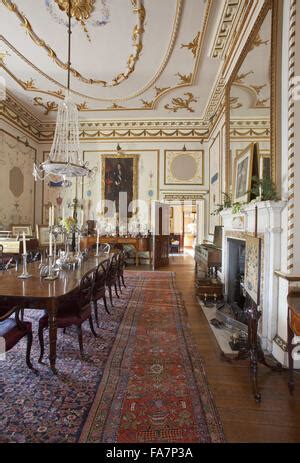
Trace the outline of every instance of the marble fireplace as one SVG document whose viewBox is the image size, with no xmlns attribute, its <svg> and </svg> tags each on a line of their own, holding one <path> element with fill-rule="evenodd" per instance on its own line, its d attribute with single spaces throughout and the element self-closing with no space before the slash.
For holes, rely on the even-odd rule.
<svg viewBox="0 0 300 463">
<path fill-rule="evenodd" d="M 225 299 L 230 301 L 231 284 L 230 279 L 232 275 L 232 252 L 234 242 L 242 244 L 245 240 L 247 235 L 255 233 L 256 207 L 257 205 L 257 234 L 262 240 L 262 263 L 261 304 L 262 316 L 260 321 L 259 332 L 263 349 L 273 354 L 278 361 L 285 363 L 283 356 L 274 351 L 274 343 L 278 330 L 279 286 L 278 278 L 275 272 L 281 268 L 281 245 L 283 232 L 282 223 L 282 214 L 287 202 L 279 201 L 277 202 L 260 202 L 255 204 L 251 203 L 245 206 L 239 214 L 232 214 L 231 209 L 225 210 L 221 212 L 224 227 L 223 234 L 222 260 L 223 264 L 220 276 L 224 285 Z"/>
</svg>

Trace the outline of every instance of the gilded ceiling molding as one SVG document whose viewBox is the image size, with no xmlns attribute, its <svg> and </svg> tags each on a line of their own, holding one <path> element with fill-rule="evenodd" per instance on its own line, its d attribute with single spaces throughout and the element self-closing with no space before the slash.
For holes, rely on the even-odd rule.
<svg viewBox="0 0 300 463">
<path fill-rule="evenodd" d="M 236 21 L 237 29 L 233 28 L 233 32 L 231 37 L 224 57 L 225 59 L 223 70 L 224 74 L 225 75 L 232 60 L 234 60 L 238 49 L 238 45 L 240 41 L 243 36 L 243 32 L 247 29 L 247 27 L 250 23 L 256 9 L 259 5 L 260 0 L 245 0 L 242 4 L 242 8 L 240 14 Z"/>
<path fill-rule="evenodd" d="M 6 57 L 11 55 L 8 52 L 4 51 L 5 52 L 0 52 L 0 62 L 1 66 L 3 64 L 5 64 L 5 59 L 8 58 Z"/>
<path fill-rule="evenodd" d="M 83 29 L 86 34 L 89 41 L 91 40 L 86 24 L 85 20 L 86 21 L 90 18 L 95 8 L 95 4 L 96 0 L 74 0 L 71 4 L 71 16 L 75 18 L 81 25 Z M 69 0 L 54 0 L 60 9 L 68 15 L 69 11 Z"/>
<path fill-rule="evenodd" d="M 153 109 L 153 106 L 154 102 L 152 101 L 147 101 L 143 99 L 139 100 L 142 102 L 144 110 L 145 109 Z"/>
<path fill-rule="evenodd" d="M 232 85 L 245 90 L 253 97 L 253 102 L 250 107 L 250 108 L 255 109 L 269 109 L 270 107 L 270 97 L 262 99 L 259 98 L 260 93 L 263 88 L 267 87 L 267 84 L 262 85 L 258 86 L 252 85 L 248 85 L 244 83 L 236 83 L 237 81 L 236 79 Z M 232 106 L 231 108 L 234 109 L 238 109 Z M 239 78 L 238 82 L 242 81 Z M 233 98 L 230 99 L 233 100 Z"/>
<path fill-rule="evenodd" d="M 57 111 L 58 107 L 58 105 L 56 102 L 52 101 L 48 101 L 44 103 L 41 97 L 34 97 L 34 106 L 38 106 L 43 108 L 44 110 L 44 115 L 48 115 L 49 113 L 53 111 Z"/>
<path fill-rule="evenodd" d="M 269 139 L 270 137 L 270 128 L 258 129 L 257 130 L 252 128 L 248 129 L 239 130 L 235 129 L 230 129 L 230 134 L 231 138 L 239 139 L 240 138 L 247 138 L 247 139 L 252 137 L 256 138 L 260 138 Z"/>
<path fill-rule="evenodd" d="M 254 50 L 254 49 L 263 45 L 269 45 L 270 41 L 269 40 L 263 41 L 260 36 L 260 34 L 258 34 L 254 40 L 249 50 L 250 51 Z"/>
<path fill-rule="evenodd" d="M 162 88 L 155 86 L 154 89 L 156 93 L 155 97 L 156 96 L 157 97 L 163 93 L 170 89 L 170 87 L 166 87 Z"/>
<path fill-rule="evenodd" d="M 95 5 L 96 0 L 76 0 L 72 2 L 71 7 L 71 16 L 76 18 L 76 20 L 80 22 L 89 19 L 93 11 L 94 11 Z M 68 14 L 69 10 L 69 1 L 67 0 L 54 0 L 57 4 L 61 10 Z"/>
<path fill-rule="evenodd" d="M 268 84 L 265 84 L 261 85 L 250 85 L 250 89 L 251 88 L 255 91 L 257 95 L 261 95 L 260 94 L 263 88 L 264 89 L 267 85 Z"/>
<path fill-rule="evenodd" d="M 176 120 L 172 119 L 168 120 L 133 120 L 117 121 L 113 120 L 97 121 L 83 121 L 80 123 L 81 139 L 86 141 L 109 140 L 116 140 L 120 139 L 129 140 L 178 140 L 182 141 L 186 140 L 201 141 L 207 138 L 207 127 L 200 119 L 184 119 Z M 19 129 L 39 142 L 47 143 L 51 143 L 53 139 L 55 127 L 55 122 L 40 122 L 18 103 L 8 94 L 5 102 L 0 102 L 0 118 Z"/>
<path fill-rule="evenodd" d="M 250 75 L 254 74 L 254 71 L 248 71 L 250 72 L 242 73 L 238 74 L 235 79 L 234 82 L 236 84 L 244 84 L 245 79 Z"/>
<path fill-rule="evenodd" d="M 37 88 L 35 84 L 35 82 L 33 78 L 30 79 L 26 81 L 24 81 L 20 80 L 20 84 L 27 90 L 36 90 Z"/>
<path fill-rule="evenodd" d="M 0 120 L 7 122 L 8 124 L 17 128 L 27 135 L 32 137 L 37 141 L 39 141 L 41 132 L 32 124 L 25 119 L 21 116 L 8 108 L 3 102 L 0 102 Z"/>
<path fill-rule="evenodd" d="M 235 110 L 241 108 L 243 106 L 239 101 L 239 97 L 230 97 L 230 109 L 234 109 Z"/>
<path fill-rule="evenodd" d="M 138 20 L 137 24 L 134 27 L 132 35 L 133 45 L 135 50 L 133 54 L 130 55 L 127 61 L 127 68 L 125 72 L 120 73 L 110 82 L 103 80 L 97 80 L 85 77 L 78 71 L 71 67 L 70 70 L 73 76 L 86 84 L 93 85 L 97 84 L 106 87 L 111 87 L 116 86 L 125 80 L 134 72 L 136 63 L 139 59 L 143 46 L 142 40 L 143 36 L 146 12 L 143 4 L 143 0 L 131 0 L 133 8 L 133 13 L 137 14 Z M 7 9 L 17 15 L 22 25 L 35 44 L 43 48 L 47 53 L 60 68 L 67 70 L 69 65 L 60 60 L 54 50 L 42 39 L 35 33 L 27 17 L 18 9 L 17 5 L 10 0 L 2 0 L 2 2 Z"/>
<path fill-rule="evenodd" d="M 150 139 L 181 139 L 202 140 L 208 132 L 203 130 L 189 129 L 144 129 L 138 129 L 116 130 L 117 129 L 109 130 L 81 130 L 80 136 L 82 140 L 114 139 L 118 140 L 123 139 L 143 139 L 141 140 Z"/>
<path fill-rule="evenodd" d="M 190 84 L 192 80 L 192 73 L 188 74 L 180 74 L 179 72 L 174 75 L 177 76 L 180 78 L 180 83 L 183 84 Z"/>
<path fill-rule="evenodd" d="M 181 44 L 181 48 L 186 48 L 191 51 L 194 57 L 195 58 L 196 58 L 198 47 L 199 47 L 201 32 L 199 31 L 194 39 L 190 42 L 186 44 Z"/>
<path fill-rule="evenodd" d="M 241 11 L 245 6 L 245 1 L 247 4 L 249 0 L 226 0 L 221 19 L 216 35 L 214 43 L 212 48 L 211 57 L 214 58 L 223 59 L 226 53 L 227 47 L 232 31 L 237 20 L 240 16 Z"/>
<path fill-rule="evenodd" d="M 233 119 L 231 118 L 230 122 L 230 126 L 233 127 L 248 127 L 246 128 L 252 127 L 256 128 L 260 127 L 263 128 L 267 127 L 270 128 L 270 119 L 268 118 L 243 119 L 239 118 L 237 119 Z"/>
<path fill-rule="evenodd" d="M 270 109 L 270 97 L 263 99 L 258 99 L 254 107 L 258 109 Z"/>
<path fill-rule="evenodd" d="M 111 107 L 108 108 L 108 110 L 118 110 L 123 109 L 121 110 L 127 109 L 123 106 L 119 105 L 115 103 L 114 102 L 111 106 Z"/>
<path fill-rule="evenodd" d="M 168 50 L 163 62 L 160 68 L 152 80 L 141 89 L 134 94 L 124 98 L 113 99 L 97 98 L 86 95 L 79 92 L 73 91 L 74 95 L 84 98 L 96 101 L 106 101 L 112 103 L 112 105 L 106 108 L 87 109 L 90 111 L 98 112 L 119 110 L 123 111 L 142 110 L 152 110 L 156 108 L 160 98 L 170 92 L 183 87 L 187 87 L 193 84 L 195 80 L 199 62 L 200 53 L 202 48 L 204 35 L 208 25 L 209 15 L 211 10 L 212 0 L 208 0 L 204 16 L 202 32 L 199 43 L 195 65 L 189 81 L 188 83 L 189 75 L 180 74 L 182 78 L 180 83 L 173 87 L 160 88 L 161 92 L 158 92 L 159 87 L 154 87 L 156 94 L 152 101 L 152 105 L 148 104 L 141 107 L 125 107 L 118 104 L 118 103 L 130 100 L 148 90 L 159 78 L 168 62 L 174 47 L 177 37 L 182 14 L 183 0 L 177 0 L 176 14 Z M 32 91 L 50 95 L 55 97 L 64 98 L 64 95 L 61 89 L 65 89 L 65 87 L 46 74 L 38 68 L 20 53 L 2 36 L 0 37 L 8 47 L 37 72 L 50 81 L 60 87 L 60 90 L 56 91 L 46 91 L 38 89 L 32 89 L 27 91 Z M 24 90 L 27 90 L 21 83 L 19 79 L 15 76 L 6 68 L 4 69 L 21 85 Z"/>
<path fill-rule="evenodd" d="M 116 102 L 117 104 L 123 102 L 133 99 L 141 95 L 154 85 L 161 76 L 170 59 L 177 39 L 179 28 L 181 22 L 183 5 L 183 0 L 177 0 L 175 17 L 170 40 L 166 54 L 158 70 L 151 80 L 142 88 L 127 97 L 110 99 L 108 98 L 99 98 L 90 96 L 76 91 L 72 91 L 74 95 L 87 99 L 98 101 L 111 103 Z M 14 47 L 4 36 L 0 35 L 0 39 L 21 59 L 34 69 L 38 73 L 60 88 L 66 90 L 66 87 L 45 73 L 31 62 Z M 208 4 L 205 15 L 204 24 L 204 29 L 207 27 L 208 19 L 212 0 L 208 0 Z M 178 85 L 168 90 L 169 92 L 183 85 Z M 193 73 L 193 80 L 195 79 L 196 73 L 196 64 Z M 155 105 L 157 102 L 159 97 L 160 97 L 165 93 L 163 93 L 155 99 Z M 0 0 L 3 2 L 9 0 Z M 200 49 L 199 47 L 198 54 L 199 56 Z M 46 93 L 45 91 L 41 91 L 41 93 Z"/>
<path fill-rule="evenodd" d="M 235 139 L 244 138 L 261 138 L 265 139 L 270 137 L 271 129 L 270 123 L 270 119 L 249 119 L 251 120 L 244 119 L 240 119 L 232 120 L 231 118 L 230 125 L 230 137 Z"/>
<path fill-rule="evenodd" d="M 177 112 L 179 110 L 186 110 L 190 112 L 195 112 L 195 110 L 190 107 L 191 103 L 195 103 L 199 100 L 190 92 L 188 92 L 183 95 L 187 97 L 185 99 L 182 97 L 178 97 L 172 98 L 171 105 L 172 105 L 171 107 L 169 103 L 164 106 L 164 108 L 168 110 L 173 112 Z"/>
<path fill-rule="evenodd" d="M 8 90 L 6 93 L 6 98 L 4 102 L 3 101 L 4 106 L 12 111 L 17 115 L 24 119 L 27 122 L 35 127 L 40 130 L 43 126 L 43 125 L 37 117 L 33 114 L 21 103 L 12 96 Z"/>
<path fill-rule="evenodd" d="M 58 105 L 55 101 L 50 101 L 44 102 L 42 98 L 40 97 L 34 97 L 34 106 L 38 106 L 44 108 L 44 115 L 48 115 L 50 112 L 54 112 L 58 110 Z M 76 105 L 79 112 L 80 111 L 91 111 L 88 107 L 86 102 L 83 102 Z"/>
<path fill-rule="evenodd" d="M 222 99 L 224 98 L 225 90 L 225 81 L 222 75 L 222 71 L 221 69 L 219 76 L 219 78 L 214 89 L 213 88 L 212 93 L 207 105 L 204 116 L 203 120 L 205 121 L 203 122 L 209 123 L 214 119 L 215 121 L 216 117 L 216 115 L 219 111 L 224 110 L 224 104 L 222 104 Z"/>
<path fill-rule="evenodd" d="M 221 103 L 225 96 L 225 88 L 226 80 L 224 76 L 234 52 L 237 48 L 242 36 L 242 31 L 245 24 L 246 20 L 250 21 L 250 12 L 252 11 L 252 16 L 258 2 L 254 5 L 253 4 L 254 0 L 246 0 L 241 2 L 241 11 L 236 19 L 236 22 L 241 23 L 240 27 L 236 30 L 232 27 L 232 31 L 230 33 L 230 37 L 228 41 L 228 46 L 226 46 L 226 51 L 224 51 L 224 58 L 226 58 L 223 67 L 219 73 L 219 77 L 213 90 L 212 90 L 210 98 L 206 107 L 203 120 L 207 123 L 213 120 L 213 123 L 210 130 L 213 130 L 215 122 L 217 119 L 215 116 L 220 114 L 224 109 L 224 104 Z"/>
</svg>

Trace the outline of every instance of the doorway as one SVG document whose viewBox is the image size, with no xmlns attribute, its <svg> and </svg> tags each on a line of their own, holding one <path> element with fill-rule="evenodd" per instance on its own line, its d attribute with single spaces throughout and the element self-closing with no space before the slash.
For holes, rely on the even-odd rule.
<svg viewBox="0 0 300 463">
<path fill-rule="evenodd" d="M 204 212 L 203 210 L 204 206 L 203 201 L 199 201 L 187 204 L 179 203 L 170 205 L 170 254 L 185 254 L 194 255 L 194 249 L 195 245 L 200 243 L 203 241 L 204 233 Z"/>
</svg>

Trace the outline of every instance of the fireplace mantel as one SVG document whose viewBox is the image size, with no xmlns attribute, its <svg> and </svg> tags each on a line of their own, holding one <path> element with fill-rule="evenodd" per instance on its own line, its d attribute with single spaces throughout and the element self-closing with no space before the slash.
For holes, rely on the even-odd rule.
<svg viewBox="0 0 300 463">
<path fill-rule="evenodd" d="M 264 202 L 250 203 L 244 206 L 238 214 L 233 214 L 231 209 L 225 209 L 219 214 L 222 216 L 223 222 L 224 230 L 235 230 L 247 233 L 254 233 L 255 229 L 255 209 L 257 205 L 258 214 L 257 231 L 259 233 L 265 233 L 271 229 L 275 232 L 281 233 L 281 214 L 287 203 L 284 201 L 262 201 Z"/>
<path fill-rule="evenodd" d="M 222 210 L 221 214 L 224 228 L 223 237 L 222 263 L 223 262 L 221 275 L 225 288 L 225 297 L 227 293 L 228 283 L 228 238 L 244 240 L 247 234 L 254 234 L 255 228 L 256 207 L 257 205 L 257 233 L 263 240 L 263 285 L 261 297 L 262 303 L 262 320 L 260 330 L 263 348 L 272 353 L 272 342 L 277 333 L 278 305 L 278 279 L 274 273 L 281 268 L 281 244 L 283 228 L 282 227 L 282 213 L 287 204 L 285 201 L 263 201 L 265 202 L 250 203 L 244 206 L 238 214 L 233 214 L 231 209 Z"/>
</svg>

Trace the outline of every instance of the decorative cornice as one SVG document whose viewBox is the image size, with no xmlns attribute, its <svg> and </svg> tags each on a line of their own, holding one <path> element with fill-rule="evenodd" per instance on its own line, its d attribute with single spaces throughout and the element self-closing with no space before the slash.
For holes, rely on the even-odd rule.
<svg viewBox="0 0 300 463">
<path fill-rule="evenodd" d="M 244 120 L 238 119 L 240 120 L 230 120 L 230 138 L 242 138 L 246 137 L 247 138 L 256 137 L 263 138 L 270 137 L 270 120 Z"/>
<path fill-rule="evenodd" d="M 94 122 L 84 122 L 80 124 L 81 132 L 80 136 L 82 140 L 113 139 L 184 139 L 202 140 L 206 138 L 207 133 L 207 129 L 200 121 L 191 121 L 187 120 L 183 121 L 164 120 L 158 121 L 153 120 L 151 121 L 124 121 Z"/>
<path fill-rule="evenodd" d="M 245 3 L 245 0 L 227 0 L 224 8 L 221 20 L 219 25 L 214 43 L 211 54 L 211 58 L 216 58 L 223 59 L 226 53 L 230 38 L 232 34 L 235 23 L 239 19 L 240 15 Z"/>
<path fill-rule="evenodd" d="M 207 132 L 207 127 L 199 119 L 195 120 L 191 120 L 187 119 L 183 120 L 163 119 L 159 120 L 141 120 L 121 121 L 117 120 L 93 121 L 82 121 L 80 124 L 80 134 L 81 140 L 126 139 L 183 139 L 202 140 L 206 138 Z M 55 127 L 55 123 L 41 123 L 20 105 L 8 94 L 5 102 L 0 102 L 0 115 L 1 119 L 18 128 L 28 135 L 33 137 L 38 141 L 51 142 L 53 138 Z"/>
</svg>

